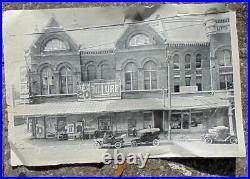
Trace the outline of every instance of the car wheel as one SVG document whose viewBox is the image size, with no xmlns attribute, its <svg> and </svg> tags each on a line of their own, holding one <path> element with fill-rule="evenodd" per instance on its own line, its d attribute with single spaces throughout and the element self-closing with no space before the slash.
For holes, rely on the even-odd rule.
<svg viewBox="0 0 250 179">
<path fill-rule="evenodd" d="M 96 145 L 96 147 L 100 149 L 103 147 L 103 143 L 102 142 L 98 142 L 94 144 Z"/>
<path fill-rule="evenodd" d="M 230 136 L 229 143 L 232 144 L 237 144 L 238 143 L 238 139 L 234 136 L 232 136 L 231 138 Z"/>
<path fill-rule="evenodd" d="M 153 141 L 153 145 L 156 146 L 158 146 L 160 143 L 158 139 L 154 139 Z"/>
<path fill-rule="evenodd" d="M 139 144 L 135 141 L 132 141 L 131 144 L 132 147 L 137 147 L 138 145 Z"/>
<path fill-rule="evenodd" d="M 213 143 L 213 139 L 211 138 L 205 138 L 205 142 L 209 144 L 212 144 Z"/>
<path fill-rule="evenodd" d="M 120 142 L 116 142 L 115 144 L 115 148 L 119 149 L 120 148 L 122 147 L 122 143 Z"/>
</svg>

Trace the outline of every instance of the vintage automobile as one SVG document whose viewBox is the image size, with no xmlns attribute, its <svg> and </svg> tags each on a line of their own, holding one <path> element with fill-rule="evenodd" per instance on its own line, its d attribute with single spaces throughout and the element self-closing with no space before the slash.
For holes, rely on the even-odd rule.
<svg viewBox="0 0 250 179">
<path fill-rule="evenodd" d="M 236 136 L 232 135 L 230 135 L 229 130 L 229 128 L 225 126 L 216 126 L 218 127 L 214 127 L 208 130 L 209 131 L 201 136 L 201 137 L 203 141 L 209 144 L 216 143 L 216 142 L 219 143 L 223 142 L 224 143 L 237 144 L 238 142 L 238 140 Z"/>
<path fill-rule="evenodd" d="M 151 144 L 155 146 L 158 146 L 160 144 L 160 140 L 159 136 L 160 130 L 159 128 L 152 128 L 148 129 L 144 129 L 137 131 L 137 137 L 131 140 L 131 146 L 134 147 L 138 146 L 139 145 L 147 144 Z"/>
<path fill-rule="evenodd" d="M 118 149 L 122 147 L 123 147 L 124 143 L 124 136 L 125 138 L 126 134 L 124 134 L 120 136 L 116 137 L 112 134 L 106 134 L 108 135 L 104 135 L 103 138 L 100 138 L 94 139 L 95 145 L 99 148 L 105 148 L 105 147 L 109 148 L 114 147 Z"/>
</svg>

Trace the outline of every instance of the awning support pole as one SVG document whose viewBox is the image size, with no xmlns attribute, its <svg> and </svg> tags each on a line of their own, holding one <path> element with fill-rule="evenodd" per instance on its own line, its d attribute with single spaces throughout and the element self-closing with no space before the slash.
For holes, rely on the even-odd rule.
<svg viewBox="0 0 250 179">
<path fill-rule="evenodd" d="M 229 129 L 230 135 L 234 135 L 233 136 L 235 135 L 233 121 L 232 104 L 231 106 L 231 103 L 228 109 L 228 113 L 229 123 Z"/>
</svg>

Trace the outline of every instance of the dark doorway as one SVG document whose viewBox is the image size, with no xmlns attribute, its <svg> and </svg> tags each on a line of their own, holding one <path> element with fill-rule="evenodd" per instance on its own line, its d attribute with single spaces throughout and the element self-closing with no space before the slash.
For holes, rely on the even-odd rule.
<svg viewBox="0 0 250 179">
<path fill-rule="evenodd" d="M 162 133 L 163 129 L 163 111 L 154 111 L 154 126 L 155 128 L 159 128 Z"/>
</svg>

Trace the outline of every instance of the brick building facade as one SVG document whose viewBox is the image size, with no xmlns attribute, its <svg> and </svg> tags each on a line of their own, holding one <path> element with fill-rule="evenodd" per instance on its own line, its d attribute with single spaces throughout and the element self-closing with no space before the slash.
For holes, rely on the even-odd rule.
<svg viewBox="0 0 250 179">
<path fill-rule="evenodd" d="M 230 27 L 229 15 L 206 15 L 201 18 L 191 17 L 177 17 L 171 20 L 157 19 L 153 21 L 140 23 L 128 23 L 118 28 L 107 28 L 84 30 L 79 30 L 78 35 L 64 30 L 53 17 L 35 41 L 25 55 L 27 71 L 26 75 L 28 83 L 24 84 L 28 90 L 28 96 L 24 97 L 27 104 L 17 106 L 20 112 L 24 105 L 30 112 L 29 114 L 17 113 L 17 116 L 26 116 L 28 129 L 35 138 L 54 138 L 59 130 L 66 130 L 69 135 L 77 138 L 77 134 L 83 132 L 90 136 L 98 131 L 110 131 L 117 134 L 124 133 L 130 134 L 133 128 L 137 130 L 150 127 L 157 127 L 170 138 L 177 139 L 180 133 L 184 133 L 191 139 L 198 139 L 203 132 L 212 127 L 221 125 L 230 127 L 231 134 L 235 132 L 235 122 L 230 101 L 228 97 L 233 91 L 233 72 L 231 52 Z M 120 99 L 103 101 L 88 99 L 84 101 L 78 101 L 79 85 L 90 82 L 105 83 L 111 81 L 119 81 L 121 94 Z M 109 43 L 101 43 L 105 39 Z M 168 103 L 171 96 L 171 105 Z M 94 44 L 95 40 L 99 43 Z M 40 111 L 36 112 L 37 107 Z"/>
</svg>

